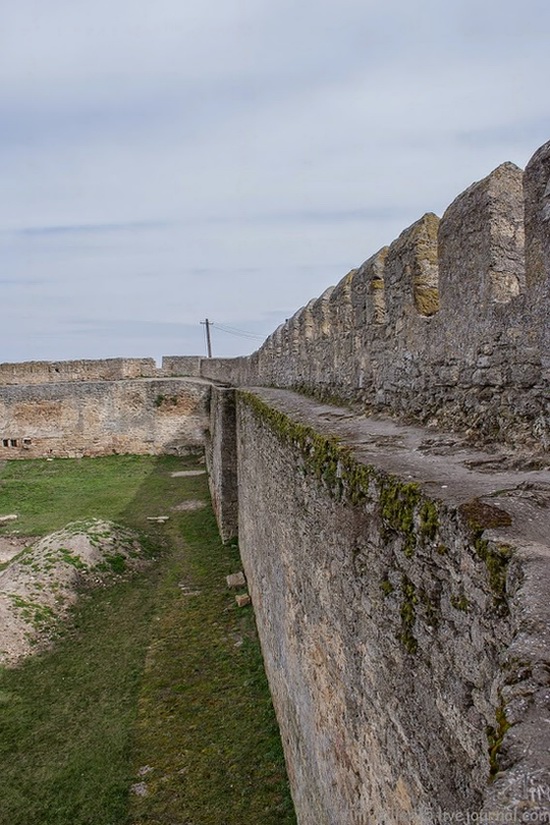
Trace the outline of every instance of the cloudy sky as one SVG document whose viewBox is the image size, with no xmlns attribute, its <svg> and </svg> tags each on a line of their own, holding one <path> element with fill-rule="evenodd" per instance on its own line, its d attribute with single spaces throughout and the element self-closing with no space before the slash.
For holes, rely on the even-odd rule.
<svg viewBox="0 0 550 825">
<path fill-rule="evenodd" d="M 199 322 L 207 317 L 234 332 L 213 329 L 214 355 L 249 353 L 285 318 L 395 237 L 426 211 L 441 213 L 457 194 L 507 159 L 523 167 L 538 146 L 550 139 L 550 2 L 540 0 L 258 0 L 6 0 L 0 12 L 0 291 L 1 302 L 0 361 L 204 353 L 204 328 Z"/>
</svg>

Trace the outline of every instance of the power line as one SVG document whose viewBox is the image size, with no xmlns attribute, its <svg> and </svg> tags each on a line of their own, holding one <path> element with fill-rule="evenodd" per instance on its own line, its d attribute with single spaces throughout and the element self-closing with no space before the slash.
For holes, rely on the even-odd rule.
<svg viewBox="0 0 550 825">
<path fill-rule="evenodd" d="M 205 327 L 205 335 L 208 357 L 208 358 L 212 358 L 212 351 L 210 329 L 214 328 L 225 333 L 250 340 L 263 340 L 264 336 L 213 322 L 207 318 L 199 323 Z"/>
<path fill-rule="evenodd" d="M 224 332 L 241 337 L 257 339 L 263 340 L 264 336 L 256 334 L 224 325 L 211 322 L 211 326 Z"/>
</svg>

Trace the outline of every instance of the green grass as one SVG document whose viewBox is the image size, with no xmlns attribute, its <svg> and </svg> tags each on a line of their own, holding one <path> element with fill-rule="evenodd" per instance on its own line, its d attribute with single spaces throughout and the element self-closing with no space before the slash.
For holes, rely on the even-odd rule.
<svg viewBox="0 0 550 825">
<path fill-rule="evenodd" d="M 125 508 L 130 506 L 138 490 L 152 472 L 153 463 L 149 456 L 109 456 L 104 458 L 63 459 L 7 462 L 0 477 L 0 514 L 16 513 L 19 518 L 0 527 L 0 535 L 16 530 L 24 535 L 42 535 L 64 527 L 68 522 L 85 518 L 95 518 L 116 519 Z"/>
<path fill-rule="evenodd" d="M 52 654 L 29 659 L 23 668 L 3 673 L 0 679 L 0 692 L 6 699 L 0 710 L 0 756 L 3 780 L 0 785 L 0 822 L 4 825 L 91 823 L 100 825 L 124 821 L 127 807 L 132 733 L 144 659 L 144 642 L 147 638 L 154 605 L 154 577 L 143 578 L 139 581 L 128 582 L 113 589 L 98 591 L 78 610 L 72 631 Z"/>
<path fill-rule="evenodd" d="M 16 670 L 0 670 L 0 825 L 217 825 L 257 823 L 289 825 L 295 822 L 284 769 L 280 740 L 266 683 L 251 608 L 238 609 L 224 576 L 239 569 L 238 550 L 220 544 L 211 508 L 179 512 L 170 509 L 186 498 L 207 500 L 206 476 L 171 479 L 171 470 L 197 466 L 193 459 L 110 457 L 105 459 L 11 462 L 0 473 L 0 512 L 19 512 L 25 533 L 59 528 L 69 520 L 92 517 L 109 518 L 143 531 L 149 554 L 156 559 L 143 574 L 123 577 L 113 586 L 85 593 L 50 653 L 34 656 Z M 148 515 L 170 514 L 165 525 L 147 521 Z M 143 782 L 148 794 L 142 797 L 130 791 L 133 784 Z M 43 513 L 33 497 L 35 491 L 48 511 Z M 73 486 L 80 485 L 76 501 L 70 502 Z M 139 768 L 152 768 L 141 776 Z"/>
</svg>

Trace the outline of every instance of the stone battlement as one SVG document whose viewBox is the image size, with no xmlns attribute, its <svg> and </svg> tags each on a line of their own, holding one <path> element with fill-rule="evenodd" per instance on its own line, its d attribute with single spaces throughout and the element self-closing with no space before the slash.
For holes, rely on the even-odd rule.
<svg viewBox="0 0 550 825">
<path fill-rule="evenodd" d="M 405 230 L 397 239 L 303 307 L 272 333 L 258 351 L 248 358 L 202 362 L 202 376 L 241 385 L 263 385 L 299 389 L 320 397 L 356 402 L 367 412 L 383 412 L 434 425 L 470 430 L 488 440 L 522 442 L 546 450 L 550 445 L 549 387 L 550 369 L 550 328 L 547 317 L 550 304 L 550 141 L 537 151 L 524 171 L 507 162 L 457 197 L 441 218 L 429 213 Z"/>
</svg>

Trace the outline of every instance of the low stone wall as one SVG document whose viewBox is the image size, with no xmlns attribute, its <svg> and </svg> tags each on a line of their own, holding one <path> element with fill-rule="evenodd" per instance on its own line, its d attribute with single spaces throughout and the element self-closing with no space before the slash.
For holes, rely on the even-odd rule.
<svg viewBox="0 0 550 825">
<path fill-rule="evenodd" d="M 132 359 L 118 358 L 109 359 L 60 361 L 55 362 L 35 361 L 16 363 L 0 363 L 0 386 L 13 385 L 22 385 L 68 382 L 118 380 L 145 377 L 154 377 L 158 374 L 154 358 L 136 358 Z"/>
<path fill-rule="evenodd" d="M 363 418 L 282 390 L 259 389 L 237 392 L 237 438 L 233 440 L 227 394 L 213 400 L 223 408 L 211 418 L 238 467 L 240 547 L 285 751 L 299 825 L 369 825 L 373 823 L 430 825 L 446 821 L 482 821 L 548 821 L 550 817 L 550 736 L 546 726 L 550 665 L 547 598 L 550 472 L 514 468 L 507 453 L 484 455 L 445 435 Z M 223 491 L 217 488 L 218 510 Z M 219 473 L 210 479 L 216 488 Z"/>
<path fill-rule="evenodd" d="M 209 384 L 199 379 L 140 379 L 115 381 L 87 381 L 0 387 L 0 458 L 25 458 L 49 456 L 64 456 L 101 455 L 115 453 L 154 454 L 183 452 L 189 448 L 203 445 L 208 424 Z"/>
<path fill-rule="evenodd" d="M 161 370 L 163 377 L 175 377 L 179 376 L 196 377 L 201 377 L 201 362 L 203 359 L 199 356 L 163 356 Z"/>
<path fill-rule="evenodd" d="M 197 356 L 179 356 L 163 356 L 161 368 L 157 368 L 154 358 L 122 358 L 75 360 L 50 362 L 44 361 L 36 361 L 0 364 L 0 386 L 18 385 L 23 386 L 34 384 L 116 380 L 139 378 L 201 377 L 202 368 L 201 363 L 207 360 Z"/>
</svg>

